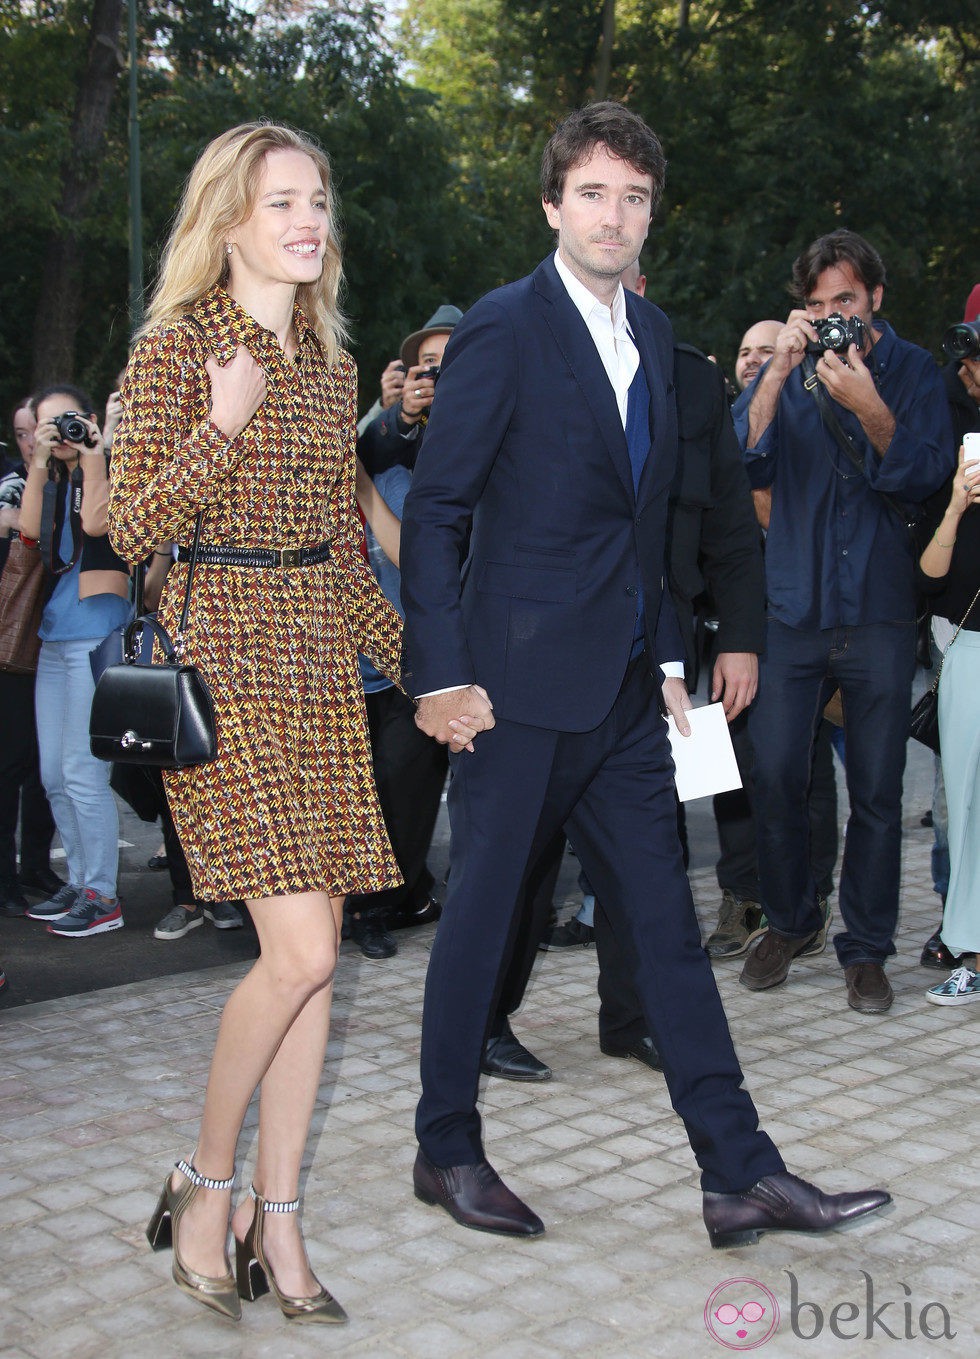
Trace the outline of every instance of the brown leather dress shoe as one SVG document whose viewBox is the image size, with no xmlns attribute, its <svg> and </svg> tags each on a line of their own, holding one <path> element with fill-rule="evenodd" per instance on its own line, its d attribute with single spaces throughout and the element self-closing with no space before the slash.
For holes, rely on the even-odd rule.
<svg viewBox="0 0 980 1359">
<path fill-rule="evenodd" d="M 413 1173 L 415 1197 L 426 1203 L 441 1206 L 461 1225 L 486 1232 L 511 1236 L 533 1237 L 544 1233 L 544 1223 L 503 1182 L 486 1160 L 474 1164 L 443 1168 L 437 1167 L 419 1150 Z"/>
<path fill-rule="evenodd" d="M 824 1232 L 878 1210 L 891 1202 L 891 1196 L 884 1190 L 870 1190 L 830 1195 L 789 1172 L 784 1171 L 763 1178 L 749 1189 L 738 1193 L 705 1192 L 703 1196 L 703 1216 L 713 1248 L 722 1248 L 755 1243 L 762 1232 L 779 1230 L 809 1233 Z"/>
<path fill-rule="evenodd" d="M 770 927 L 761 938 L 746 960 L 739 978 L 740 983 L 752 990 L 758 991 L 774 987 L 786 981 L 792 959 L 810 946 L 816 940 L 816 934 L 802 938 L 794 938 L 781 933 Z"/>
<path fill-rule="evenodd" d="M 873 1014 L 884 1013 L 892 1006 L 894 994 L 881 963 L 866 962 L 843 969 L 847 988 L 848 1006 L 859 1013 Z"/>
</svg>

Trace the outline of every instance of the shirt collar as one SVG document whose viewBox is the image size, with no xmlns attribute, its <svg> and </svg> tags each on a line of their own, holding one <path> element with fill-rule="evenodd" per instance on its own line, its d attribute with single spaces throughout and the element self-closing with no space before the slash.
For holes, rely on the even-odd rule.
<svg viewBox="0 0 980 1359">
<path fill-rule="evenodd" d="M 274 336 L 232 298 L 220 285 L 216 285 L 199 300 L 192 313 L 206 331 L 210 347 L 219 363 L 224 364 L 232 359 L 239 344 L 248 347 L 258 355 L 266 344 L 272 343 L 278 350 L 278 343 Z M 294 322 L 300 351 L 310 342 L 317 342 L 316 332 L 297 303 L 294 307 Z"/>
<path fill-rule="evenodd" d="M 607 321 L 610 316 L 610 308 L 600 301 L 571 271 L 561 258 L 556 249 L 553 259 L 558 275 L 570 298 L 588 325 L 591 317 L 597 313 Z M 611 318 L 613 331 L 617 335 L 624 331 L 628 333 L 626 318 L 625 293 L 623 285 L 619 282 L 611 307 Z"/>
</svg>

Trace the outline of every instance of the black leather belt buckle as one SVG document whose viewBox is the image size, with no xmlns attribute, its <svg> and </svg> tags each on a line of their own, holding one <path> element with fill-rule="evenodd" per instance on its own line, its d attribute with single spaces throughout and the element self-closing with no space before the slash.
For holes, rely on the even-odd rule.
<svg viewBox="0 0 980 1359">
<path fill-rule="evenodd" d="M 303 565 L 303 549 L 289 548 L 283 548 L 279 549 L 273 549 L 274 564 L 281 567 L 298 567 Z"/>
</svg>

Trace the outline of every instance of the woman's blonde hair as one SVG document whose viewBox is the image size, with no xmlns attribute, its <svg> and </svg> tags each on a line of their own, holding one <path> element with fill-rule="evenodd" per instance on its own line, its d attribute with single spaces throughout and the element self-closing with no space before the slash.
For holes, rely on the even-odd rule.
<svg viewBox="0 0 980 1359">
<path fill-rule="evenodd" d="M 229 272 L 226 245 L 229 232 L 246 220 L 253 210 L 265 155 L 276 150 L 298 151 L 310 157 L 317 167 L 327 199 L 328 225 L 321 276 L 315 282 L 298 286 L 296 299 L 321 340 L 328 363 L 334 364 L 346 335 L 346 322 L 337 302 L 343 271 L 336 228 L 337 212 L 329 161 L 323 150 L 306 135 L 284 126 L 255 121 L 232 128 L 214 139 L 202 152 L 188 178 L 169 239 L 163 251 L 158 278 L 140 335 L 188 314 L 202 296 L 217 283 L 225 284 Z"/>
</svg>

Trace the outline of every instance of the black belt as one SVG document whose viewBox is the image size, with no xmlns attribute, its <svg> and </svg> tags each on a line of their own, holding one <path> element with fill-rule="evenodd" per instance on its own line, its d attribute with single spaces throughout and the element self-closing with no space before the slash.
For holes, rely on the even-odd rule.
<svg viewBox="0 0 980 1359">
<path fill-rule="evenodd" d="M 200 564 L 255 568 L 304 567 L 321 563 L 329 559 L 331 553 L 330 542 L 325 542 L 315 546 L 295 548 L 268 548 L 201 544 L 198 549 L 197 560 Z M 176 557 L 179 562 L 190 562 L 190 549 L 180 546 Z"/>
</svg>

